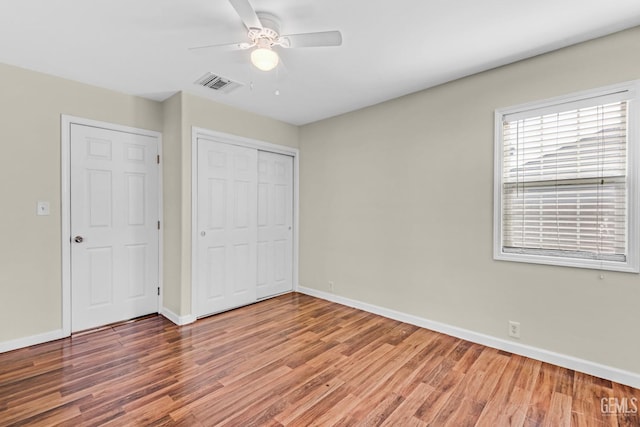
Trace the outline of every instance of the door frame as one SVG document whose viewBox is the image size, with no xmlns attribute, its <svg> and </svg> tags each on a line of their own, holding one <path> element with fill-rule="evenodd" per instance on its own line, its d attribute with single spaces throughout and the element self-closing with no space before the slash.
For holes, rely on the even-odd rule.
<svg viewBox="0 0 640 427">
<path fill-rule="evenodd" d="M 110 123 L 61 114 L 61 200 L 60 204 L 61 214 L 61 264 L 62 282 L 62 330 L 65 337 L 71 335 L 72 310 L 71 303 L 71 175 L 71 125 L 80 125 L 151 137 L 156 139 L 158 144 L 158 154 L 162 161 L 162 136 L 160 132 Z M 160 289 L 160 294 L 158 298 L 158 312 L 163 305 L 163 227 L 160 227 L 158 238 L 158 285 Z M 161 225 L 163 222 L 163 162 L 160 160 L 158 172 L 158 217 Z"/>
<path fill-rule="evenodd" d="M 295 292 L 298 288 L 299 230 L 299 149 L 217 131 L 193 126 L 192 130 L 191 159 L 191 278 L 191 313 L 194 320 L 198 318 L 196 311 L 197 292 L 196 288 L 197 250 L 198 233 L 197 226 L 197 196 L 198 170 L 197 166 L 198 138 L 206 139 L 211 141 L 250 148 L 293 157 L 293 188 L 293 234 L 292 287 Z"/>
</svg>

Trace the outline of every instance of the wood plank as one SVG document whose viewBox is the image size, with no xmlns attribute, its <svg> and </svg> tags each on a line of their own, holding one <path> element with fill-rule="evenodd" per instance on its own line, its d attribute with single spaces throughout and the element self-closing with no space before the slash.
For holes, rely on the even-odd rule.
<svg viewBox="0 0 640 427">
<path fill-rule="evenodd" d="M 435 390 L 434 388 L 424 383 L 419 383 L 411 393 L 406 396 L 404 400 L 388 417 L 381 425 L 389 427 L 396 426 L 415 426 L 424 424 L 415 415 L 418 410 L 430 397 Z"/>
<path fill-rule="evenodd" d="M 550 409 L 551 400 L 554 392 L 557 380 L 557 373 L 559 367 L 546 364 L 542 364 L 533 387 L 533 391 L 529 407 L 525 421 L 525 425 L 539 426 L 543 424 L 546 415 Z"/>
<path fill-rule="evenodd" d="M 301 294 L 292 293 L 207 318 L 181 328 L 156 315 L 75 335 L 70 338 L 0 354 L 0 425 L 87 426 L 97 425 L 208 426 L 217 424 L 233 426 L 334 425 L 393 425 L 518 426 L 562 425 L 611 427 L 640 425 L 629 399 L 640 399 L 640 390 L 469 342 Z M 613 413 L 602 413 L 601 398 L 611 398 L 618 402 Z"/>
<path fill-rule="evenodd" d="M 552 397 L 549 410 L 546 414 L 544 419 L 543 426 L 554 427 L 570 427 L 571 423 L 571 397 L 562 393 L 553 391 Z"/>
</svg>

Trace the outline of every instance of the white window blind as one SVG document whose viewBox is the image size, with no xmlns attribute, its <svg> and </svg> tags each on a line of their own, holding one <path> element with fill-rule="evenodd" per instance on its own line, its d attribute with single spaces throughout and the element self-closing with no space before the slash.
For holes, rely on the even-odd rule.
<svg viewBox="0 0 640 427">
<path fill-rule="evenodd" d="M 627 129 L 627 101 L 611 103 L 576 109 L 511 121 L 507 117 L 503 125 L 504 156 L 503 171 L 503 251 L 529 250 L 549 255 L 626 261 L 627 211 L 626 207 Z"/>
<path fill-rule="evenodd" d="M 632 142 L 630 107 L 635 95 L 633 91 L 619 91 L 554 102 L 550 102 L 517 111 L 509 110 L 499 115 L 500 144 L 496 145 L 500 171 L 496 170 L 499 194 L 499 241 L 499 259 L 521 260 L 518 256 L 537 257 L 543 259 L 588 260 L 597 264 L 577 265 L 598 267 L 597 263 L 637 265 L 637 260 L 629 264 L 630 248 L 638 245 L 631 240 L 630 218 L 634 214 L 630 200 L 632 185 L 630 173 L 630 146 Z M 559 261 L 553 263 L 563 265 L 576 265 Z"/>
</svg>

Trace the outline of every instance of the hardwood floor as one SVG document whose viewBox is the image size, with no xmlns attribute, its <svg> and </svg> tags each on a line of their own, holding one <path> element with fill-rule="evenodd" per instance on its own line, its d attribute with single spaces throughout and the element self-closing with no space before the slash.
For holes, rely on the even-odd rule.
<svg viewBox="0 0 640 427">
<path fill-rule="evenodd" d="M 465 341 L 311 297 L 294 293 L 201 320 L 179 328 L 158 315 L 61 340 L 0 355 L 0 425 L 42 426 L 145 425 L 213 426 L 289 425 L 482 426 L 640 426 L 640 417 L 631 411 L 640 404 L 640 390 Z"/>
</svg>

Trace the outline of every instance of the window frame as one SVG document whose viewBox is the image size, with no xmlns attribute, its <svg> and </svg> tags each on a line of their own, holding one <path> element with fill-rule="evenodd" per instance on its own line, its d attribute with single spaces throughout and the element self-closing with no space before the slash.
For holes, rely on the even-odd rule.
<svg viewBox="0 0 640 427">
<path fill-rule="evenodd" d="M 509 261 L 604 270 L 640 273 L 640 237 L 639 233 L 640 217 L 640 171 L 640 128 L 640 80 L 639 80 L 583 91 L 539 101 L 535 101 L 494 110 L 494 225 L 493 260 Z M 550 109 L 565 104 L 587 101 L 592 98 L 599 98 L 622 92 L 629 92 L 627 163 L 627 190 L 626 194 L 627 212 L 626 261 L 615 261 L 565 257 L 528 253 L 503 252 L 503 220 L 502 216 L 503 196 L 503 119 L 505 115 L 524 113 L 531 110 Z M 593 105 L 601 104 L 596 101 Z"/>
</svg>

